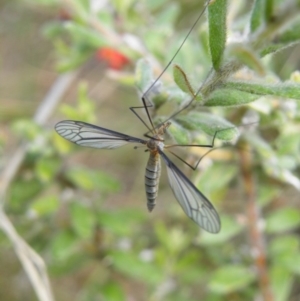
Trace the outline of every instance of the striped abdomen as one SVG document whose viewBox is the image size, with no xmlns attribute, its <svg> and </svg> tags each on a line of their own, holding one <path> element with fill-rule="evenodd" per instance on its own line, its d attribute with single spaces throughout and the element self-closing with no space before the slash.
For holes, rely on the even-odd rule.
<svg viewBox="0 0 300 301">
<path fill-rule="evenodd" d="M 145 180 L 145 184 L 147 200 L 147 206 L 149 211 L 151 212 L 155 206 L 158 192 L 158 187 L 161 169 L 160 155 L 158 153 L 154 153 L 154 154 L 150 152 L 150 156 L 146 167 Z"/>
</svg>

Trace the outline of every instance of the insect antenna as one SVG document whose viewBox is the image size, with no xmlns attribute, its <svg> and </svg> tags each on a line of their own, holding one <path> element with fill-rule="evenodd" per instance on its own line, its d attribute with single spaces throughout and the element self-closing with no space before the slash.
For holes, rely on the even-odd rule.
<svg viewBox="0 0 300 301">
<path fill-rule="evenodd" d="M 189 30 L 187 34 L 177 50 L 171 59 L 163 70 L 160 74 L 147 90 L 144 92 L 143 97 L 147 97 L 146 96 L 148 93 L 159 80 L 172 63 L 182 48 L 191 33 L 194 29 L 198 22 L 201 18 L 209 4 L 210 4 L 211 0 L 208 0 L 204 6 L 204 7 L 201 12 L 192 26 Z"/>
<path fill-rule="evenodd" d="M 194 97 L 190 100 L 188 104 L 171 116 L 163 122 L 155 126 L 154 125 L 148 109 L 155 106 L 151 102 L 147 97 L 147 95 L 150 91 L 158 82 L 162 76 L 170 66 L 182 48 L 188 38 L 203 15 L 205 11 L 208 6 L 213 0 L 208 0 L 205 4 L 201 12 L 183 40 L 171 59 L 159 75 L 151 85 L 147 89 L 143 94 L 141 98 L 143 103 L 143 106 L 134 107 L 130 107 L 130 109 L 141 122 L 145 125 L 148 130 L 143 136 L 150 138 L 154 138 L 148 135 L 151 133 L 155 133 L 157 128 L 158 128 L 164 123 L 172 118 L 190 106 L 190 105 L 200 91 L 202 86 L 198 89 Z M 148 126 L 141 116 L 137 113 L 136 109 L 143 109 L 145 110 L 152 129 Z"/>
</svg>

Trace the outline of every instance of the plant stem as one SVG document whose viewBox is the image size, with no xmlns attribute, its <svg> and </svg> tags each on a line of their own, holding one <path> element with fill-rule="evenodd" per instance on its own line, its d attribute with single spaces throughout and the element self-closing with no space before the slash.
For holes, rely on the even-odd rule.
<svg viewBox="0 0 300 301">
<path fill-rule="evenodd" d="M 256 268 L 260 290 L 264 301 L 274 301 L 274 297 L 270 286 L 270 282 L 267 267 L 267 258 L 265 246 L 265 241 L 263 233 L 262 220 L 260 214 L 259 206 L 256 201 L 256 190 L 254 177 L 252 167 L 252 155 L 250 151 L 243 145 L 243 149 L 239 151 L 241 171 L 242 175 L 242 179 L 244 186 L 247 205 L 246 206 L 246 212 L 248 219 L 249 241 L 250 239 L 251 253 L 254 260 L 254 264 Z"/>
</svg>

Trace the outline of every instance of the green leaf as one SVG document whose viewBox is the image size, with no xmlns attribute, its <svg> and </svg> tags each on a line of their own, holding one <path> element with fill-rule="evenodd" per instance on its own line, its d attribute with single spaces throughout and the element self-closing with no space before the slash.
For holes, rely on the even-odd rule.
<svg viewBox="0 0 300 301">
<path fill-rule="evenodd" d="M 135 84 L 141 93 L 145 93 L 153 83 L 154 80 L 153 73 L 150 63 L 148 61 L 144 59 L 140 59 L 136 64 L 135 75 Z"/>
<path fill-rule="evenodd" d="M 77 23 L 71 21 L 67 21 L 69 22 L 66 22 L 64 28 L 71 36 L 76 44 L 82 44 L 93 49 L 97 49 L 103 46 L 107 46 L 107 42 L 101 34 L 95 30 L 91 28 L 86 27 Z"/>
<path fill-rule="evenodd" d="M 231 265 L 229 266 L 224 266 L 219 268 L 213 273 L 209 282 L 209 289 L 213 292 L 219 294 L 228 294 L 245 288 L 249 285 L 255 280 L 256 276 L 253 270 L 240 265 Z"/>
<path fill-rule="evenodd" d="M 79 271 L 86 266 L 87 260 L 88 258 L 85 253 L 80 250 L 76 250 L 80 248 L 75 245 L 76 241 L 78 241 L 78 237 L 77 240 L 74 241 L 74 245 L 72 250 L 68 250 L 68 248 L 69 247 L 62 244 L 61 246 L 62 250 L 60 251 L 67 253 L 62 256 L 57 257 L 56 255 L 52 255 L 54 259 L 53 260 L 50 265 L 49 268 L 51 275 L 54 275 L 59 278 L 59 276 L 64 277 L 69 274 L 76 273 L 79 269 Z M 67 249 L 63 250 L 66 246 L 67 248 Z M 68 251 L 70 252 L 65 252 Z"/>
<path fill-rule="evenodd" d="M 297 128 L 295 126 L 295 131 L 290 132 L 290 131 L 287 127 L 285 131 L 283 131 L 283 134 L 276 139 L 276 149 L 278 149 L 278 153 L 281 155 L 285 155 L 289 156 L 292 155 L 297 161 L 297 155 L 299 151 L 300 140 L 300 136 Z M 295 161 L 294 164 L 298 164 Z"/>
<path fill-rule="evenodd" d="M 66 173 L 66 177 L 77 187 L 81 189 L 90 191 L 93 190 L 98 190 L 102 193 L 110 193 L 118 191 L 120 188 L 120 183 L 116 179 L 104 172 L 99 171 L 95 171 L 82 167 L 74 167 L 69 169 Z"/>
<path fill-rule="evenodd" d="M 278 233 L 286 231 L 289 231 L 299 226 L 300 224 L 300 211 L 295 208 L 283 208 L 278 210 L 277 210 L 268 215 L 266 219 L 266 232 L 271 233 Z"/>
<path fill-rule="evenodd" d="M 230 182 L 237 174 L 238 172 L 238 167 L 233 165 L 234 164 L 226 164 L 217 162 L 211 166 L 201 173 L 201 177 L 197 184 L 198 187 L 204 187 L 205 194 L 209 194 L 209 195 L 225 188 L 227 189 Z"/>
<path fill-rule="evenodd" d="M 272 22 L 272 20 L 274 13 L 274 0 L 265 0 L 265 18 L 267 22 Z"/>
<path fill-rule="evenodd" d="M 56 234 L 51 244 L 52 251 L 53 257 L 57 259 L 58 260 L 64 260 L 70 256 L 75 252 L 77 247 L 78 237 L 69 231 L 67 230 L 62 230 Z"/>
<path fill-rule="evenodd" d="M 300 274 L 300 256 L 299 249 L 300 243 L 298 237 L 295 235 L 286 235 L 277 237 L 271 241 L 269 248 L 269 253 L 271 258 L 275 265 L 279 267 L 284 268 L 292 273 Z"/>
<path fill-rule="evenodd" d="M 117 301 L 115 300 L 121 301 L 125 301 L 126 299 L 125 295 L 120 284 L 119 283 L 115 283 L 111 282 L 110 283 L 106 283 L 104 287 L 102 288 L 101 289 L 101 295 L 103 299 L 103 300 L 108 301 Z"/>
<path fill-rule="evenodd" d="M 163 90 L 165 91 L 159 94 L 164 96 L 164 102 L 167 100 L 171 102 L 173 105 L 173 103 L 180 106 L 181 105 L 188 99 L 189 100 L 191 100 L 193 98 L 184 92 L 176 86 L 169 86 L 171 87 L 167 87 Z M 155 98 L 154 96 L 153 101 L 155 104 Z M 162 103 L 161 100 L 160 103 Z M 157 107 L 157 105 L 154 106 Z M 167 95 L 162 95 L 165 94 Z"/>
<path fill-rule="evenodd" d="M 296 275 L 300 276 L 300 256 L 299 251 L 298 251 L 293 258 L 289 257 L 287 258 L 287 262 L 284 263 L 288 265 L 290 271 L 293 273 L 298 274 Z"/>
<path fill-rule="evenodd" d="M 172 121 L 172 123 L 170 127 L 168 129 L 168 133 L 177 144 L 189 144 L 190 142 L 190 136 L 188 131 L 175 121 Z"/>
<path fill-rule="evenodd" d="M 187 115 L 179 116 L 176 119 L 183 127 L 189 130 L 198 131 L 200 130 L 211 136 L 216 135 L 216 138 L 227 141 L 229 141 L 237 137 L 239 133 L 237 129 L 233 124 L 219 116 L 214 115 L 209 113 L 196 112 L 192 112 Z"/>
<path fill-rule="evenodd" d="M 299 22 L 295 24 L 292 23 L 288 29 L 282 32 L 279 32 L 276 37 L 273 38 L 273 41 L 276 41 L 268 44 L 263 47 L 260 51 L 260 56 L 263 57 L 268 54 L 280 51 L 288 47 L 295 46 L 293 45 L 299 44 L 300 40 L 300 24 Z"/>
<path fill-rule="evenodd" d="M 256 31 L 264 22 L 264 18 L 265 16 L 264 12 L 265 6 L 265 0 L 256 0 L 254 3 L 252 10 L 251 18 L 250 23 L 250 28 L 252 33 Z"/>
<path fill-rule="evenodd" d="M 263 76 L 267 73 L 266 72 L 265 68 L 259 56 L 255 53 L 253 49 L 252 49 L 246 45 L 238 44 L 232 44 L 227 50 L 227 51 L 231 57 L 232 56 L 240 61 L 244 65 L 257 72 L 259 75 Z"/>
<path fill-rule="evenodd" d="M 245 92 L 234 89 L 225 88 L 221 88 L 216 90 L 210 95 L 205 103 L 205 106 L 234 106 L 247 104 L 254 101 L 260 97 L 260 96 Z"/>
<path fill-rule="evenodd" d="M 300 38 L 300 23 L 295 23 L 297 24 L 292 24 L 287 30 L 280 33 L 276 40 L 277 43 L 281 43 L 287 45 L 294 42 L 299 42 Z"/>
<path fill-rule="evenodd" d="M 270 189 L 268 183 L 259 183 L 262 184 L 257 187 L 258 199 L 259 205 L 263 207 L 268 205 L 269 204 L 274 200 L 274 198 L 280 194 L 280 188 L 272 187 L 272 189 Z"/>
<path fill-rule="evenodd" d="M 245 92 L 258 95 L 271 95 L 289 98 L 300 99 L 300 85 L 298 84 L 286 82 L 284 83 L 268 84 L 264 84 L 244 82 L 227 82 L 224 86 L 227 88 L 234 89 Z"/>
<path fill-rule="evenodd" d="M 28 140 L 32 140 L 31 141 L 37 137 L 37 135 L 41 133 L 41 129 L 39 127 L 34 121 L 25 119 L 18 119 L 12 124 L 12 128 L 15 133 L 19 136 Z"/>
<path fill-rule="evenodd" d="M 63 56 L 60 57 L 57 63 L 57 70 L 62 73 L 77 69 L 80 66 L 91 56 L 91 52 L 85 50 L 85 51 L 75 48 L 71 48 L 67 55 Z"/>
<path fill-rule="evenodd" d="M 19 208 L 23 202 L 33 198 L 40 192 L 42 191 L 43 187 L 43 185 L 38 181 L 36 177 L 32 177 L 31 179 L 16 179 L 12 184 L 10 188 L 9 193 L 10 205 L 14 208 Z"/>
<path fill-rule="evenodd" d="M 202 254 L 199 254 L 199 248 L 190 248 L 191 237 L 188 240 L 188 247 L 184 250 L 185 256 L 178 255 L 176 259 L 176 266 L 174 266 L 175 272 L 180 278 L 181 282 L 186 286 L 193 285 L 200 283 L 207 283 L 207 269 L 199 269 L 198 262 L 204 260 L 206 255 Z M 161 259 L 160 263 L 165 263 L 165 258 Z M 168 259 L 168 254 L 166 251 L 165 255 Z M 178 300 L 185 300 L 185 298 L 181 298 L 183 299 Z"/>
<path fill-rule="evenodd" d="M 85 0 L 77 0 L 72 3 L 72 7 L 74 11 L 74 14 L 76 14 L 76 18 L 77 20 L 79 19 L 88 23 L 90 20 L 89 21 L 91 10 L 91 4 L 89 1 Z"/>
<path fill-rule="evenodd" d="M 37 199 L 32 203 L 31 208 L 40 216 L 42 216 L 50 214 L 54 212 L 58 209 L 59 203 L 57 196 L 49 195 L 50 196 L 45 196 Z"/>
<path fill-rule="evenodd" d="M 226 24 L 227 2 L 226 0 L 220 0 L 214 1 L 208 5 L 208 11 L 209 33 L 209 44 L 212 61 L 214 69 L 217 70 L 219 69 L 222 62 L 223 54 L 225 48 L 227 32 Z"/>
<path fill-rule="evenodd" d="M 270 273 L 271 277 L 271 286 L 275 299 L 275 301 L 285 301 L 289 298 L 293 283 L 293 279 L 291 273 L 284 268 L 275 265 L 271 267 Z"/>
<path fill-rule="evenodd" d="M 157 110 L 159 108 L 168 100 L 169 94 L 166 88 L 162 91 L 161 83 L 159 80 L 155 81 L 152 68 L 149 62 L 145 59 L 141 59 L 136 63 L 135 76 L 135 85 L 138 89 L 140 94 L 144 94 L 146 100 L 150 102 Z"/>
<path fill-rule="evenodd" d="M 144 211 L 141 211 L 134 208 L 123 208 L 122 210 L 102 211 L 97 215 L 97 220 L 100 225 L 104 228 L 115 234 L 115 235 L 126 236 L 132 235 L 134 231 L 135 231 L 139 228 L 138 225 L 142 223 L 145 218 L 145 214 Z"/>
<path fill-rule="evenodd" d="M 162 26 L 171 27 L 170 25 L 177 21 L 178 16 L 180 12 L 178 3 L 174 2 L 175 3 L 171 2 L 171 3 L 165 0 L 163 1 L 156 1 L 156 5 L 154 1 L 149 1 L 149 5 L 151 5 L 154 10 L 158 8 L 157 6 L 159 6 L 168 5 L 168 9 L 159 11 L 159 12 L 156 17 L 157 17 L 155 21 L 156 24 Z"/>
<path fill-rule="evenodd" d="M 293 45 L 291 42 L 291 44 L 279 43 L 269 43 L 269 44 L 263 47 L 259 52 L 260 57 L 262 58 L 269 54 L 281 51 Z"/>
<path fill-rule="evenodd" d="M 78 93 L 77 104 L 75 107 L 72 103 L 72 105 L 63 104 L 60 111 L 69 119 L 74 120 L 79 120 L 91 123 L 95 122 L 96 118 L 95 113 L 95 104 L 93 100 L 88 97 L 88 91 L 89 87 L 88 86 L 85 82 L 81 82 L 78 88 Z"/>
<path fill-rule="evenodd" d="M 95 102 L 94 100 L 89 98 L 88 94 L 90 93 L 90 88 L 86 82 L 80 82 L 79 86 L 78 87 L 78 97 L 77 101 L 78 103 L 77 110 L 79 110 L 82 117 L 86 115 L 89 116 L 93 113 L 95 113 L 95 109 L 96 107 Z M 92 122 L 94 120 L 93 118 Z"/>
<path fill-rule="evenodd" d="M 149 284 L 156 285 L 162 282 L 164 275 L 160 268 L 156 268 L 154 264 L 149 262 L 145 262 L 139 259 L 136 255 L 130 252 L 115 251 L 111 253 L 111 256 L 115 269 L 121 272 L 126 276 L 132 277 L 132 278 Z"/>
<path fill-rule="evenodd" d="M 279 235 L 281 236 L 274 238 L 271 242 L 270 240 L 269 249 L 270 255 L 276 260 L 283 254 L 295 254 L 299 252 L 300 242 L 297 236 L 295 235 Z"/>
<path fill-rule="evenodd" d="M 190 241 L 188 236 L 184 233 L 183 229 L 177 228 L 173 228 L 169 229 L 166 225 L 166 224 L 162 222 L 159 222 L 155 224 L 155 232 L 161 245 L 165 248 L 169 255 L 172 256 L 175 254 L 176 257 L 188 247 Z"/>
<path fill-rule="evenodd" d="M 67 154 L 73 149 L 74 145 L 75 144 L 70 143 L 70 142 L 63 138 L 54 131 L 53 132 L 53 139 L 52 141 L 55 148 L 59 153 L 64 155 Z"/>
<path fill-rule="evenodd" d="M 134 1 L 132 0 L 115 0 L 113 1 L 114 9 L 116 9 L 117 10 L 119 14 L 126 16 L 129 12 L 129 9 L 134 5 Z"/>
<path fill-rule="evenodd" d="M 59 169 L 61 164 L 60 160 L 59 160 L 56 158 L 42 157 L 44 158 L 39 159 L 36 164 L 35 169 L 36 174 L 40 181 L 45 182 L 45 183 L 48 182 L 53 179 L 55 175 Z"/>
<path fill-rule="evenodd" d="M 92 236 L 92 232 L 94 228 L 95 224 L 95 217 L 94 210 L 77 202 L 71 204 L 70 209 L 71 221 L 73 228 L 79 237 L 86 238 L 88 238 Z"/>
<path fill-rule="evenodd" d="M 174 80 L 175 82 L 182 91 L 190 94 L 192 97 L 195 96 L 195 92 L 190 83 L 186 74 L 179 65 L 174 65 L 173 68 L 173 74 Z"/>
<path fill-rule="evenodd" d="M 295 188 L 300 189 L 300 182 L 299 178 L 290 172 L 280 161 L 277 155 L 268 142 L 261 137 L 254 133 L 250 135 L 245 135 L 243 139 L 245 139 L 257 152 L 260 157 L 262 166 L 266 174 L 273 178 L 279 179 L 279 180 L 294 186 Z"/>
</svg>

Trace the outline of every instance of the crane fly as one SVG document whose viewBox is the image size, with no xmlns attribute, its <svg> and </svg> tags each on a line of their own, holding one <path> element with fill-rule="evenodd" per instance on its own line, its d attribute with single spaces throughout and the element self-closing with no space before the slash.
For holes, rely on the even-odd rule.
<svg viewBox="0 0 300 301">
<path fill-rule="evenodd" d="M 215 209 L 211 203 L 170 159 L 163 150 L 176 145 L 164 145 L 164 135 L 171 124 L 170 119 L 187 107 L 186 106 L 164 122 L 155 127 L 149 113 L 148 108 L 154 106 L 146 103 L 146 95 L 157 82 L 172 62 L 188 37 L 210 2 L 208 1 L 206 5 L 190 30 L 179 48 L 169 63 L 152 85 L 147 89 L 142 98 L 143 106 L 139 107 L 131 107 L 130 109 L 149 130 L 144 136 L 148 138 L 148 140 L 138 138 L 115 131 L 80 121 L 67 120 L 57 123 L 55 127 L 58 134 L 67 140 L 79 145 L 93 148 L 106 149 L 112 149 L 120 147 L 128 143 L 134 143 L 144 145 L 149 153 L 149 158 L 146 166 L 145 179 L 145 186 L 148 210 L 152 211 L 155 206 L 158 193 L 158 188 L 161 170 L 161 157 L 166 164 L 169 183 L 176 198 L 185 213 L 189 217 L 202 228 L 211 233 L 219 233 L 221 225 L 219 216 Z M 151 125 L 150 128 L 134 109 L 145 109 L 148 118 Z M 213 142 L 212 145 L 182 145 L 185 146 L 194 146 L 213 147 Z M 191 166 L 172 152 L 170 152 L 191 167 Z M 216 136 L 215 133 L 213 141 Z"/>
<path fill-rule="evenodd" d="M 118 132 L 80 121 L 66 120 L 56 124 L 55 128 L 58 134 L 64 138 L 76 144 L 83 146 L 102 149 L 112 149 L 120 147 L 128 143 L 138 143 L 146 146 L 147 150 L 150 154 L 146 168 L 145 179 L 145 184 L 148 210 L 152 211 L 156 203 L 161 167 L 160 156 L 166 164 L 169 183 L 175 196 L 185 213 L 202 228 L 211 233 L 218 233 L 220 230 L 220 220 L 218 214 L 210 202 L 183 173 L 168 157 L 164 152 L 163 136 L 170 125 L 171 127 L 171 122 L 169 121 L 159 126 L 155 131 L 155 135 L 147 140 L 141 139 Z"/>
</svg>

